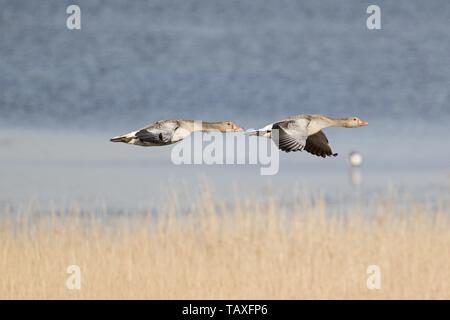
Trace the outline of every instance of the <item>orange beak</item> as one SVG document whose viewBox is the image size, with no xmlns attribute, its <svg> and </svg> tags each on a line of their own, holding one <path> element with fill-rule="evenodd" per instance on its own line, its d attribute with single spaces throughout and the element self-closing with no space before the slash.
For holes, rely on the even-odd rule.
<svg viewBox="0 0 450 320">
<path fill-rule="evenodd" d="M 366 121 L 361 120 L 361 121 L 360 125 L 363 126 L 367 126 L 368 124 L 368 122 Z"/>
<path fill-rule="evenodd" d="M 241 127 L 235 124 L 233 126 L 234 131 L 239 132 L 243 131 L 245 130 Z"/>
</svg>

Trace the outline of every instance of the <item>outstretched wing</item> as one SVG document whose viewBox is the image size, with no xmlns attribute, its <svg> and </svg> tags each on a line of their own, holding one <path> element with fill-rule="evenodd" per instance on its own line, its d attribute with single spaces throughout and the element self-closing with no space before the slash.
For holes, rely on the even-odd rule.
<svg viewBox="0 0 450 320">
<path fill-rule="evenodd" d="M 309 124 L 309 120 L 305 119 L 299 119 L 295 120 L 287 120 L 279 122 L 274 124 L 272 128 L 272 138 L 278 146 L 280 150 L 287 152 L 296 151 L 300 151 L 304 149 L 306 144 L 307 134 L 307 125 Z"/>
<path fill-rule="evenodd" d="M 161 145 L 172 143 L 172 138 L 176 129 L 178 128 L 178 123 L 174 121 L 168 122 L 157 122 L 136 132 L 134 136 L 144 142 L 155 144 L 163 144 Z"/>
<path fill-rule="evenodd" d="M 326 136 L 322 131 L 321 131 L 309 136 L 306 141 L 306 143 L 305 150 L 310 153 L 314 155 L 319 156 L 324 158 L 328 156 L 334 156 L 334 157 L 338 155 L 337 153 L 333 153 Z"/>
</svg>

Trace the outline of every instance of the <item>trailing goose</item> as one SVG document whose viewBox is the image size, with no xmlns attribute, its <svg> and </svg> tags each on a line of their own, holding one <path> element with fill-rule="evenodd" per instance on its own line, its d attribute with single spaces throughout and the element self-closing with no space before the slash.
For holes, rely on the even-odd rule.
<svg viewBox="0 0 450 320">
<path fill-rule="evenodd" d="M 187 137 L 194 131 L 208 131 L 233 132 L 244 131 L 241 127 L 231 121 L 211 122 L 206 122 L 190 120 L 172 119 L 170 120 L 163 120 L 155 122 L 141 129 L 136 130 L 129 133 L 111 138 L 110 141 L 115 142 L 120 142 L 142 146 L 161 146 L 173 144 Z"/>
<path fill-rule="evenodd" d="M 322 157 L 333 156 L 337 156 L 337 153 L 333 153 L 327 138 L 321 129 L 329 127 L 333 127 L 356 128 L 368 125 L 368 122 L 362 120 L 356 117 L 342 118 L 333 118 L 322 115 L 297 115 L 268 125 L 256 131 L 247 132 L 247 134 L 268 137 L 273 139 L 278 146 L 280 150 L 287 152 L 305 150 L 314 155 Z"/>
</svg>

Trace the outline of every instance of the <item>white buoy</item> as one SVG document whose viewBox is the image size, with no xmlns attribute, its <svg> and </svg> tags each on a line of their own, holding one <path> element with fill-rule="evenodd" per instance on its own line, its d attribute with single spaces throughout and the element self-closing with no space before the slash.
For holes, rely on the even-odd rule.
<svg viewBox="0 0 450 320">
<path fill-rule="evenodd" d="M 363 158 L 361 154 L 355 151 L 352 151 L 349 155 L 348 162 L 349 160 L 349 171 L 350 181 L 353 186 L 358 186 L 361 184 L 362 180 L 362 176 L 360 167 L 363 161 Z"/>
<path fill-rule="evenodd" d="M 357 167 L 361 166 L 362 162 L 363 162 L 363 158 L 361 154 L 355 151 L 354 151 L 349 154 L 349 162 L 352 167 Z"/>
</svg>

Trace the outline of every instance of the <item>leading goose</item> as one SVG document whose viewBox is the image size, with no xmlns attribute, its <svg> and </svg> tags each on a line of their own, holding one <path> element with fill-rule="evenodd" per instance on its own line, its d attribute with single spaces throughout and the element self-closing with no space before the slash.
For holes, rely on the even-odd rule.
<svg viewBox="0 0 450 320">
<path fill-rule="evenodd" d="M 297 115 L 268 125 L 258 130 L 246 133 L 246 134 L 268 137 L 273 139 L 278 146 L 280 150 L 287 152 L 305 150 L 314 155 L 322 157 L 333 156 L 337 156 L 337 153 L 333 153 L 326 137 L 322 129 L 329 127 L 335 127 L 356 128 L 368 125 L 368 122 L 362 120 L 357 117 L 341 118 L 333 118 L 322 115 Z"/>
<path fill-rule="evenodd" d="M 115 142 L 120 142 L 142 146 L 162 146 L 175 143 L 185 138 L 195 131 L 208 131 L 233 132 L 244 131 L 241 127 L 231 121 L 211 122 L 206 122 L 190 120 L 174 119 L 169 120 L 163 120 L 155 122 L 141 129 L 136 130 L 129 133 L 111 138 L 110 141 Z"/>
</svg>

